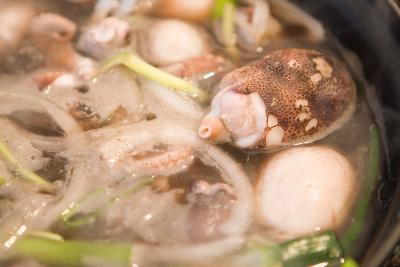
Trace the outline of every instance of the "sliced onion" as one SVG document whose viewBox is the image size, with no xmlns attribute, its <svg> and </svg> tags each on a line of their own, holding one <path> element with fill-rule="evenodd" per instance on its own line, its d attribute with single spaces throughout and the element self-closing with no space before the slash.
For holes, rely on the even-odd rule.
<svg viewBox="0 0 400 267">
<path fill-rule="evenodd" d="M 152 96 L 158 100 L 167 104 L 170 108 L 179 113 L 191 119 L 197 120 L 201 119 L 204 114 L 200 106 L 192 100 L 183 96 L 183 95 L 176 92 L 170 90 L 157 83 L 150 81 L 143 80 L 141 84 L 145 91 L 148 91 Z"/>
<path fill-rule="evenodd" d="M 310 40 L 317 42 L 322 41 L 325 36 L 325 32 L 322 24 L 305 12 L 298 7 L 286 0 L 269 0 L 272 8 L 275 14 L 286 22 L 298 25 L 302 25 L 307 28 L 309 32 L 309 36 Z"/>
<path fill-rule="evenodd" d="M 129 127 L 123 128 L 114 135 L 110 137 L 108 141 L 100 140 L 100 145 L 96 145 L 101 154 L 102 159 L 103 159 L 110 163 L 115 163 L 125 154 L 135 151 L 150 149 L 155 145 L 159 144 L 178 145 L 195 145 L 198 140 L 196 136 L 196 132 L 192 129 L 180 126 L 178 121 L 176 124 L 161 122 L 153 122 L 149 122 Z"/>
<path fill-rule="evenodd" d="M 256 0 L 253 5 L 254 13 L 252 17 L 251 21 L 248 21 L 248 16 L 245 11 L 241 11 L 237 12 L 235 19 L 235 23 L 238 29 L 238 36 L 243 41 L 238 44 L 242 46 L 246 49 L 253 50 L 258 46 L 263 44 L 260 43 L 266 33 L 268 29 L 268 24 L 271 18 L 270 10 L 269 6 L 267 2 L 263 0 Z"/>
<path fill-rule="evenodd" d="M 226 235 L 241 234 L 245 232 L 249 228 L 252 221 L 253 213 L 253 198 L 252 187 L 248 177 L 241 168 L 239 163 L 235 162 L 232 158 L 216 146 L 203 142 L 202 142 L 198 148 L 208 159 L 204 159 L 207 163 L 216 167 L 224 174 L 223 177 L 226 181 L 228 183 L 232 184 L 236 194 L 237 199 L 231 209 L 231 214 L 227 221 L 226 221 L 219 227 L 219 231 Z"/>
<path fill-rule="evenodd" d="M 132 261 L 133 263 L 142 259 L 148 262 L 167 262 L 180 263 L 199 262 L 210 259 L 227 254 L 239 248 L 246 241 L 246 237 L 235 235 L 222 239 L 202 244 L 192 245 L 184 245 L 163 247 L 157 246 L 141 245 L 135 246 Z"/>
<path fill-rule="evenodd" d="M 55 137 L 47 137 L 39 135 L 34 134 L 27 132 L 26 135 L 30 140 L 32 144 L 34 147 L 43 151 L 50 152 L 52 153 L 59 152 L 65 149 L 65 146 L 63 138 Z"/>
<path fill-rule="evenodd" d="M 197 138 L 195 130 L 187 128 L 178 124 L 154 123 L 142 124 L 144 125 L 124 129 L 124 131 L 113 136 L 107 141 L 97 145 L 101 155 L 101 158 L 105 160 L 112 166 L 119 161 L 119 159 L 130 152 L 146 149 L 150 149 L 157 144 L 180 145 L 192 145 L 194 149 L 200 153 L 200 159 L 206 163 L 219 169 L 227 183 L 232 184 L 235 191 L 237 199 L 231 209 L 231 215 L 226 222 L 219 227 L 219 231 L 225 235 L 242 234 L 248 229 L 251 223 L 253 214 L 253 207 L 252 188 L 249 179 L 237 162 L 216 146 L 208 144 Z"/>
<path fill-rule="evenodd" d="M 81 132 L 81 128 L 76 120 L 66 111 L 50 101 L 45 99 L 38 96 L 12 93 L 4 92 L 0 92 L 0 114 L 9 114 L 15 111 L 22 110 L 27 110 L 27 109 L 41 113 L 48 113 L 53 119 L 63 130 L 67 135 L 72 135 Z"/>
<path fill-rule="evenodd" d="M 61 196 L 47 206 L 46 210 L 42 211 L 39 216 L 36 217 L 33 223 L 35 229 L 46 229 L 49 227 L 61 217 L 62 213 L 93 190 L 99 182 L 107 173 L 101 165 L 95 153 L 87 150 L 85 153 L 71 156 L 72 158 L 66 181 L 61 192 L 57 195 Z"/>
</svg>

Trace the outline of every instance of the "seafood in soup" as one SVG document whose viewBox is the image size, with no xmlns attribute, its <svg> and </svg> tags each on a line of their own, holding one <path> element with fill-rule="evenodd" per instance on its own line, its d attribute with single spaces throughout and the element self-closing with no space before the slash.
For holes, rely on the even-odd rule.
<svg viewBox="0 0 400 267">
<path fill-rule="evenodd" d="M 38 0 L 3 0 L 0 6 L 0 266 L 84 266 L 196 267 L 339 266 L 349 257 L 355 257 L 354 249 L 361 245 L 362 226 L 367 224 L 365 200 L 374 181 L 379 153 L 379 135 L 359 77 L 345 54 L 340 54 L 320 22 L 287 0 L 215 0 L 199 1 L 177 0 Z"/>
</svg>

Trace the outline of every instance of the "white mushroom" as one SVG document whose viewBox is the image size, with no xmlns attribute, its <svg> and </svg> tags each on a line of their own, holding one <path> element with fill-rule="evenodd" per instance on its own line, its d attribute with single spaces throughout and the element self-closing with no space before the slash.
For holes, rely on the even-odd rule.
<svg viewBox="0 0 400 267">
<path fill-rule="evenodd" d="M 258 216 L 261 223 L 287 236 L 298 236 L 311 233 L 318 230 L 336 230 L 344 221 L 352 204 L 353 196 L 356 195 L 355 172 L 349 160 L 343 155 L 332 148 L 320 146 L 313 146 L 309 147 L 300 147 L 286 150 L 277 154 L 267 161 L 261 171 L 256 191 L 256 197 Z"/>
<path fill-rule="evenodd" d="M 142 55 L 151 63 L 158 65 L 168 65 L 186 60 L 198 56 L 205 54 L 210 50 L 206 42 L 205 38 L 200 30 L 191 24 L 182 21 L 171 19 L 167 19 L 165 20 L 161 20 L 153 24 L 140 38 L 139 48 Z"/>
</svg>

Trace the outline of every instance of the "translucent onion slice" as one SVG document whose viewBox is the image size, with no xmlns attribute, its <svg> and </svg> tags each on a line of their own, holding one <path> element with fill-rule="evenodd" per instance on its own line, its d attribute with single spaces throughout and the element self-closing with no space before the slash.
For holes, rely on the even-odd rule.
<svg viewBox="0 0 400 267">
<path fill-rule="evenodd" d="M 186 98 L 178 93 L 173 91 L 169 90 L 161 85 L 151 81 L 142 81 L 142 87 L 147 91 L 155 98 L 165 103 L 172 109 L 177 112 L 182 114 L 190 119 L 197 120 L 201 119 L 204 114 L 200 106 L 196 102 Z"/>
<path fill-rule="evenodd" d="M 303 25 L 309 32 L 309 39 L 312 41 L 318 42 L 322 41 L 325 37 L 325 32 L 322 24 L 305 12 L 298 7 L 286 0 L 269 0 L 270 4 L 272 8 L 278 17 L 282 18 L 286 22 L 299 25 Z"/>
<path fill-rule="evenodd" d="M 132 256 L 132 264 L 142 260 L 147 262 L 180 263 L 187 263 L 200 262 L 227 254 L 237 249 L 246 242 L 246 238 L 239 235 L 234 235 L 214 241 L 195 245 L 182 245 L 163 247 L 165 246 L 136 245 L 134 249 L 135 252 Z"/>
<path fill-rule="evenodd" d="M 71 135 L 82 132 L 82 130 L 77 121 L 65 110 L 50 101 L 35 95 L 28 95 L 12 93 L 4 92 L 0 92 L 0 114 L 7 115 L 15 111 L 22 110 L 26 110 L 35 111 L 41 113 L 47 113 L 62 129 L 67 135 Z"/>
</svg>

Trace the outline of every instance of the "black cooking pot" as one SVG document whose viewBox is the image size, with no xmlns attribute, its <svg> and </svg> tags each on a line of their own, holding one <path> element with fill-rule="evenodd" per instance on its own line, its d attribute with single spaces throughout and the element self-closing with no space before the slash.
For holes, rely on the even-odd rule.
<svg viewBox="0 0 400 267">
<path fill-rule="evenodd" d="M 386 164 L 382 165 L 382 175 L 371 199 L 370 216 L 375 217 L 375 225 L 369 229 L 362 243 L 362 247 L 356 249 L 354 256 L 362 262 L 362 266 L 400 266 L 400 185 L 398 181 L 400 177 L 400 0 L 324 0 L 320 1 L 310 0 L 292 0 L 298 5 L 306 10 L 323 23 L 326 28 L 338 39 L 344 47 L 356 53 L 362 63 L 365 77 L 369 85 L 366 90 L 370 90 L 369 95 L 375 95 L 380 107 L 375 110 L 376 121 L 380 124 L 386 158 Z"/>
</svg>

